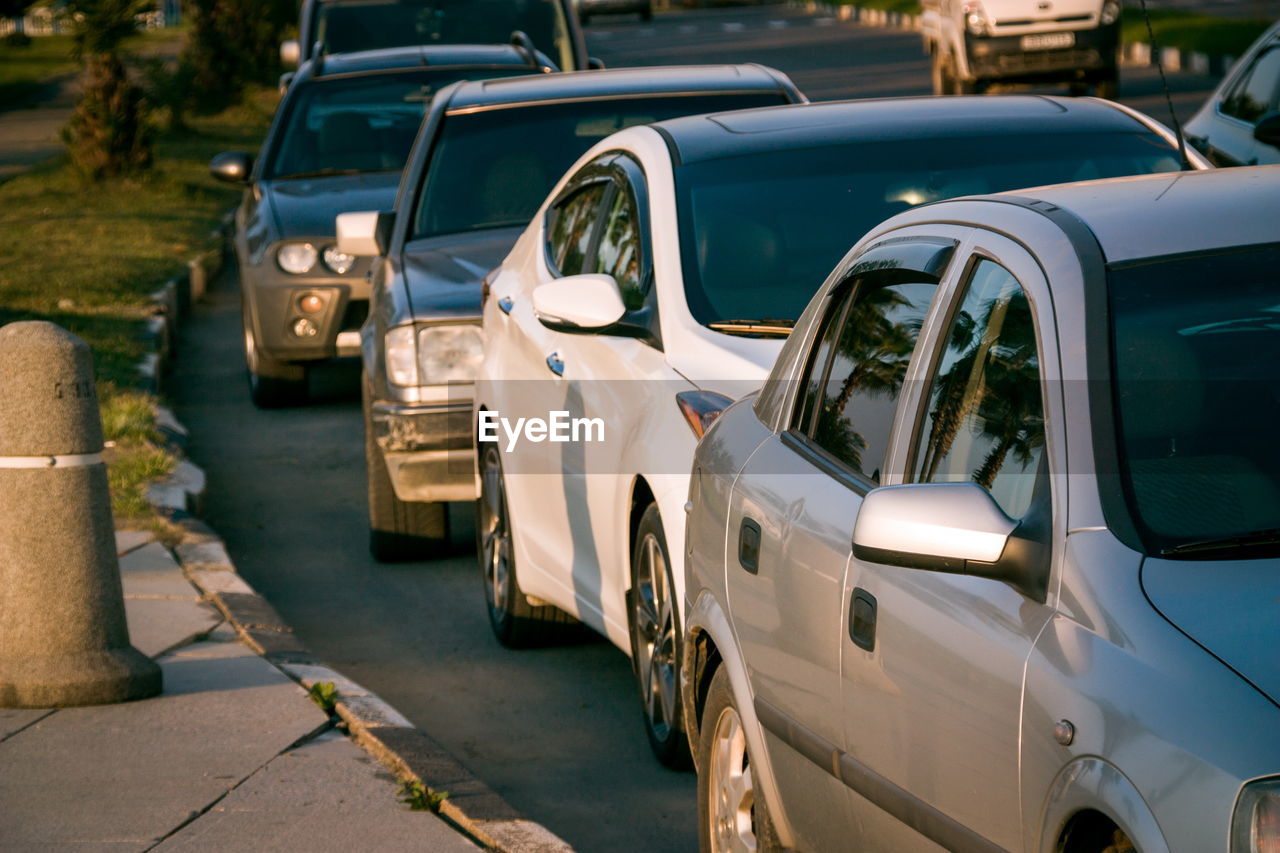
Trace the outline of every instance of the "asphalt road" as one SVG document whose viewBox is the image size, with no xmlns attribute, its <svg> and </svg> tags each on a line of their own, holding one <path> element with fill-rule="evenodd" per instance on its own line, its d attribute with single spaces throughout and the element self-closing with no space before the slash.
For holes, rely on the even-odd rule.
<svg viewBox="0 0 1280 853">
<path fill-rule="evenodd" d="M 313 378 L 314 403 L 294 410 L 258 411 L 248 402 L 240 353 L 237 282 L 229 275 L 218 282 L 189 325 L 172 384 L 178 414 L 191 430 L 190 455 L 210 476 L 206 518 L 220 531 L 244 577 L 271 601 L 317 655 L 385 698 L 520 809 L 584 851 L 688 851 L 696 849 L 694 776 L 664 770 L 649 756 L 628 659 L 605 641 L 520 653 L 500 649 L 489 633 L 473 551 L 473 514 L 470 505 L 453 505 L 454 555 L 430 563 L 378 565 L 367 554 L 361 420 L 354 372 L 339 366 Z M 611 65 L 758 60 L 787 72 L 815 99 L 928 93 L 929 73 L 915 34 L 864 29 L 779 7 L 747 7 L 664 15 L 648 26 L 629 19 L 603 19 L 587 31 L 592 52 Z M 1134 103 L 1152 111 L 1164 101 L 1154 74 L 1126 75 L 1123 87 Z M 1211 82 L 1178 77 L 1181 108 L 1188 112 L 1205 97 Z"/>
</svg>

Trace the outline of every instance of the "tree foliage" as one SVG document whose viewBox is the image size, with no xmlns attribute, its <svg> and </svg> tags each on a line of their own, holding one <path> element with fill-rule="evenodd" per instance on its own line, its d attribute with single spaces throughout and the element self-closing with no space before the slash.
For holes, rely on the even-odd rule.
<svg viewBox="0 0 1280 853">
<path fill-rule="evenodd" d="M 197 101 L 206 111 L 217 111 L 239 101 L 247 83 L 272 83 L 279 70 L 278 50 L 284 31 L 296 21 L 297 5 L 294 0 L 189 0 L 186 8 L 192 30 L 183 61 L 192 69 L 192 86 Z"/>
<path fill-rule="evenodd" d="M 74 22 L 73 53 L 83 66 L 83 94 L 63 134 L 74 167 L 85 179 L 95 181 L 143 170 L 151 166 L 152 152 L 150 133 L 142 91 L 129 79 L 123 42 L 137 31 L 137 16 L 151 9 L 151 0 L 69 0 L 67 8 Z"/>
</svg>

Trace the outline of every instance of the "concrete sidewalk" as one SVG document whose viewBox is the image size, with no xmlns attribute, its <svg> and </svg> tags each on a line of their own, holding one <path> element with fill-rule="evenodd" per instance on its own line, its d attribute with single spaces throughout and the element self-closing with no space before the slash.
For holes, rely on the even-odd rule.
<svg viewBox="0 0 1280 853">
<path fill-rule="evenodd" d="M 60 850 L 255 851 L 393 850 L 476 851 L 478 847 L 432 812 L 412 811 L 397 800 L 397 780 L 344 735 L 298 684 L 244 645 L 186 577 L 171 553 L 148 534 L 117 534 L 130 634 L 135 647 L 159 661 L 164 673 L 164 692 L 157 698 L 119 705 L 51 710 L 0 710 L 0 851 Z"/>
</svg>

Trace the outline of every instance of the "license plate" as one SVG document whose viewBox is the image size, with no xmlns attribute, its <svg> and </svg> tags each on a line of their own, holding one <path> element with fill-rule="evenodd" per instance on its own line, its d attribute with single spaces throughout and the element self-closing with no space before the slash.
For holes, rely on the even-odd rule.
<svg viewBox="0 0 1280 853">
<path fill-rule="evenodd" d="M 1020 44 L 1023 51 L 1037 50 L 1044 50 L 1068 48 L 1075 44 L 1075 32 L 1035 34 L 1022 36 Z"/>
</svg>

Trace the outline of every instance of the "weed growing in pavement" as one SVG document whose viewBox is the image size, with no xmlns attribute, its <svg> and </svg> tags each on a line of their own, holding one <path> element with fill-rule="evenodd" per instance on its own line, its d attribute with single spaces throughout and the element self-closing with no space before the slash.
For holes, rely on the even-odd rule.
<svg viewBox="0 0 1280 853">
<path fill-rule="evenodd" d="M 334 714 L 336 705 L 337 691 L 334 682 L 316 682 L 309 689 L 310 698 L 323 710 L 330 715 Z"/>
<path fill-rule="evenodd" d="M 400 801 L 410 806 L 411 810 L 439 812 L 442 804 L 451 795 L 446 791 L 434 791 L 423 785 L 420 781 L 412 780 L 402 781 L 399 792 Z"/>
</svg>

